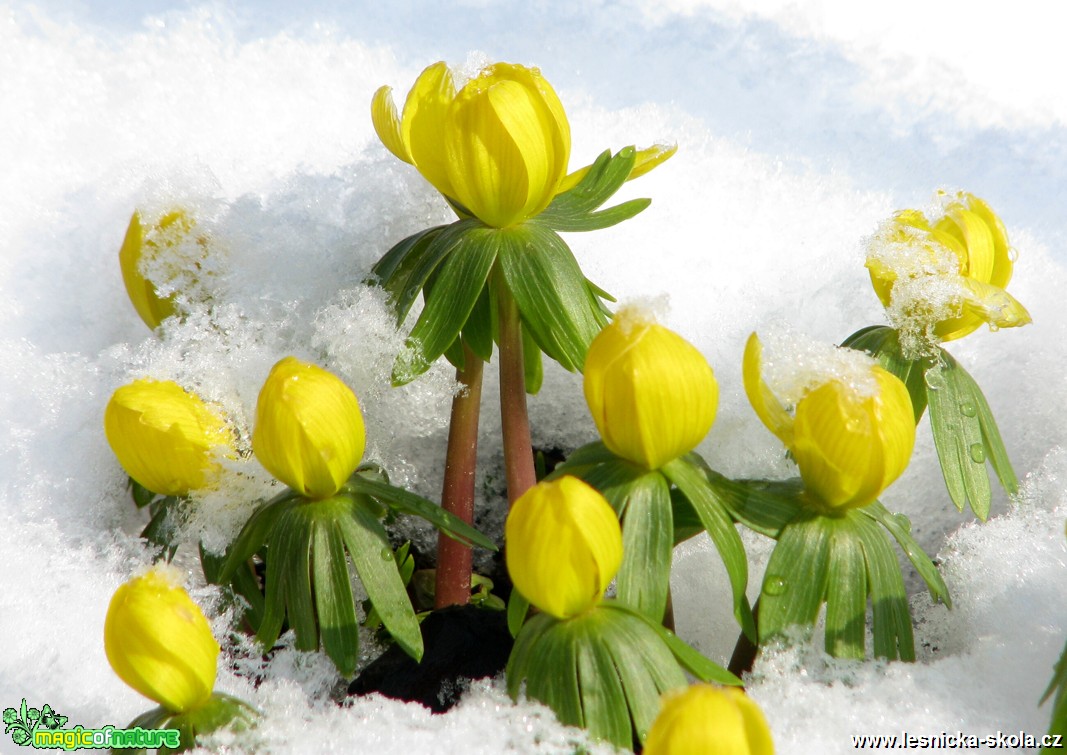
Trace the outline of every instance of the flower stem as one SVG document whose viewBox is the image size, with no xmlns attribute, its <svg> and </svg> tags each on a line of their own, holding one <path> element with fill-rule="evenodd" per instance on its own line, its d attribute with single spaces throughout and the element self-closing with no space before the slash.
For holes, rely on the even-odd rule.
<svg viewBox="0 0 1067 755">
<path fill-rule="evenodd" d="M 759 650 L 759 646 L 751 640 L 742 632 L 739 636 L 728 666 L 729 671 L 740 678 L 744 674 L 750 672 L 753 668 L 756 656 Z M 759 600 L 757 599 L 752 610 L 754 623 L 758 627 Z"/>
<path fill-rule="evenodd" d="M 517 305 L 510 291 L 499 276 L 497 288 L 500 366 L 500 394 L 504 457 L 509 505 L 514 503 L 519 497 L 535 484 L 536 480 L 527 408 L 521 322 Z"/>
<path fill-rule="evenodd" d="M 442 496 L 442 507 L 469 525 L 473 522 L 475 478 L 483 362 L 464 342 L 464 367 L 457 370 L 456 377 L 462 389 L 453 397 Z M 441 533 L 438 540 L 438 560 L 435 583 L 435 608 L 439 609 L 451 605 L 465 605 L 469 603 L 471 591 L 472 553 L 470 548 Z"/>
</svg>

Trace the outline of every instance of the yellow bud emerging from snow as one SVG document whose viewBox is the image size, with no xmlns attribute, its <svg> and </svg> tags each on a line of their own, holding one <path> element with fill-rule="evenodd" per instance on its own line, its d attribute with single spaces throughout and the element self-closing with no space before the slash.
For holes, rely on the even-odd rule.
<svg viewBox="0 0 1067 755">
<path fill-rule="evenodd" d="M 150 491 L 164 495 L 179 496 L 210 485 L 220 468 L 217 458 L 218 452 L 229 453 L 232 436 L 224 419 L 210 409 L 200 398 L 173 382 L 142 379 L 121 387 L 114 392 L 105 410 L 104 424 L 107 440 L 123 468 L 135 480 Z"/>
<path fill-rule="evenodd" d="M 758 705 L 738 689 L 717 687 L 706 684 L 695 684 L 680 692 L 668 693 L 664 698 L 660 712 L 650 729 L 644 745 L 644 755 L 773 755 L 774 749 L 768 725 Z"/>
<path fill-rule="evenodd" d="M 861 507 L 876 499 L 906 468 L 914 446 L 915 426 L 911 400 L 906 387 L 900 380 L 871 360 L 851 384 L 840 379 L 828 378 L 808 384 L 790 408 L 783 404 L 762 377 L 762 345 L 753 332 L 746 346 L 743 369 L 745 390 L 754 409 L 763 422 L 791 451 L 807 490 L 817 506 L 833 509 Z M 855 352 L 852 358 L 867 360 L 865 356 Z"/>
<path fill-rule="evenodd" d="M 358 467 L 365 449 L 365 428 L 357 398 L 341 379 L 326 370 L 288 356 L 274 366 L 258 397 L 252 449 L 264 467 L 277 478 L 299 493 L 314 499 L 326 498 L 334 494 Z"/>
<path fill-rule="evenodd" d="M 445 63 L 438 62 L 424 70 L 407 96 L 402 115 L 398 113 L 388 86 L 378 89 L 372 101 L 372 121 L 381 140 L 397 157 L 414 165 L 436 189 L 489 226 L 506 227 L 533 217 L 548 206 L 567 171 L 570 148 L 570 131 L 565 112 L 554 90 L 537 69 L 506 63 L 493 63 L 456 93 L 452 74 Z"/>
<path fill-rule="evenodd" d="M 125 683 L 171 712 L 182 713 L 195 709 L 207 701 L 212 694 L 217 670 L 217 659 L 220 649 L 203 614 L 179 583 L 174 569 L 163 566 L 131 580 L 118 588 L 110 603 L 104 624 L 104 639 L 106 655 L 114 671 Z"/>
<path fill-rule="evenodd" d="M 670 330 L 647 320 L 636 310 L 624 309 L 596 337 L 589 348 L 584 368 L 584 391 L 593 419 L 605 444 L 613 453 L 652 470 L 691 450 L 706 436 L 715 418 L 718 398 L 718 388 L 712 369 L 701 353 L 683 338 Z"/>
<path fill-rule="evenodd" d="M 146 261 L 153 260 L 173 249 L 188 237 L 194 226 L 194 221 L 184 210 L 178 209 L 165 214 L 155 223 L 144 224 L 140 213 L 136 210 L 132 216 L 119 254 L 120 266 L 128 295 L 137 312 L 149 328 L 154 329 L 165 319 L 175 313 L 175 294 L 161 298 L 155 284 L 144 277 L 142 270 Z"/>
<path fill-rule="evenodd" d="M 945 203 L 940 216 L 930 219 L 917 210 L 901 211 L 885 224 L 872 240 L 867 263 L 874 288 L 897 328 L 927 331 L 937 341 L 949 341 L 968 335 L 984 322 L 995 328 L 1020 326 L 1032 322 L 1028 310 L 1005 290 L 1013 271 L 1012 253 L 1003 223 L 984 201 L 968 193 L 959 193 L 956 198 Z"/>
<path fill-rule="evenodd" d="M 622 537 L 617 515 L 600 493 L 579 479 L 566 476 L 554 481 L 540 483 L 531 488 L 515 502 L 507 518 L 505 530 L 507 567 L 514 585 L 527 600 L 542 611 L 560 619 L 566 619 L 583 613 L 598 603 L 621 565 Z"/>
</svg>

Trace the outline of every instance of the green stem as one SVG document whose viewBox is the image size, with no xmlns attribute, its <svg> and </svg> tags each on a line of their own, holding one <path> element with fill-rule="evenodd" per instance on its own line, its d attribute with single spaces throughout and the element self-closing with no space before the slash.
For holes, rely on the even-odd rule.
<svg viewBox="0 0 1067 755">
<path fill-rule="evenodd" d="M 457 370 L 457 379 L 462 389 L 453 397 L 442 496 L 442 508 L 468 524 L 473 522 L 478 431 L 483 365 L 483 361 L 464 342 L 464 367 Z M 469 603 L 471 591 L 472 550 L 441 532 L 438 542 L 438 558 L 435 589 L 435 608 L 443 608 L 450 605 L 465 605 Z"/>
<path fill-rule="evenodd" d="M 517 304 L 508 288 L 498 276 L 497 290 L 500 364 L 500 394 L 504 457 L 509 503 L 512 504 L 536 482 L 528 414 L 527 410 L 521 323 Z"/>
</svg>

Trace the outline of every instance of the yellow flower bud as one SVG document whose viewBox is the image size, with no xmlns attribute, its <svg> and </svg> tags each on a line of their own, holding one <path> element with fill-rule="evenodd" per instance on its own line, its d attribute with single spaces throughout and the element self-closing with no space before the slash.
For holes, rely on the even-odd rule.
<svg viewBox="0 0 1067 755">
<path fill-rule="evenodd" d="M 132 216 L 119 254 L 120 266 L 128 295 L 137 312 L 149 328 L 154 329 L 165 319 L 176 313 L 175 294 L 161 298 L 155 284 L 144 277 L 142 270 L 144 263 L 172 250 L 190 235 L 195 224 L 192 218 L 183 210 L 177 209 L 165 214 L 156 222 L 145 225 L 139 212 L 135 211 Z"/>
<path fill-rule="evenodd" d="M 515 502 L 507 518 L 505 529 L 507 567 L 515 587 L 532 604 L 544 612 L 561 619 L 577 616 L 599 603 L 607 587 L 620 567 L 622 555 L 622 537 L 617 515 L 600 493 L 578 478 L 566 476 L 554 481 L 537 483 Z"/>
<path fill-rule="evenodd" d="M 773 755 L 774 747 L 768 726 L 759 706 L 741 691 L 733 688 L 721 688 L 705 684 L 695 684 L 683 690 L 665 695 L 660 712 L 650 728 L 644 747 L 644 755 Z"/>
<path fill-rule="evenodd" d="M 326 370 L 288 356 L 274 366 L 258 397 L 252 449 L 264 467 L 277 478 L 299 493 L 314 499 L 326 498 L 334 494 L 358 467 L 365 449 L 365 428 L 357 398 L 341 379 Z"/>
<path fill-rule="evenodd" d="M 718 387 L 711 367 L 699 351 L 673 331 L 647 320 L 636 310 L 624 309 L 594 339 L 588 351 L 584 369 L 584 393 L 594 421 L 605 444 L 613 453 L 652 470 L 691 450 L 706 436 L 715 418 L 718 399 Z"/>
<path fill-rule="evenodd" d="M 830 377 L 806 386 L 790 409 L 780 401 L 762 377 L 762 344 L 753 332 L 746 346 L 743 369 L 745 389 L 751 404 L 761 420 L 790 450 L 798 466 L 807 491 L 816 506 L 834 509 L 861 507 L 876 499 L 906 468 L 914 446 L 915 428 L 911 399 L 903 382 L 872 361 L 855 378 L 857 384 Z M 855 358 L 863 358 L 857 351 Z"/>
<path fill-rule="evenodd" d="M 172 712 L 183 713 L 201 706 L 212 695 L 217 669 L 217 659 L 220 649 L 202 612 L 180 585 L 174 569 L 161 566 L 118 587 L 109 605 L 104 626 L 104 640 L 106 655 L 116 674 L 131 687 Z"/>
<path fill-rule="evenodd" d="M 220 469 L 216 454 L 230 454 L 232 435 L 224 419 L 210 409 L 200 398 L 173 382 L 142 379 L 121 387 L 114 392 L 105 410 L 104 425 L 107 440 L 125 471 L 142 486 L 158 494 L 179 496 L 210 485 Z"/>
<path fill-rule="evenodd" d="M 982 200 L 968 193 L 959 193 L 955 199 L 944 204 L 941 215 L 931 220 L 915 209 L 898 212 L 873 238 L 866 263 L 875 291 L 899 329 L 924 330 L 937 341 L 949 341 L 968 335 L 984 322 L 995 328 L 1020 326 L 1032 322 L 1028 310 L 1005 290 L 1013 271 L 1013 255 L 1003 223 Z"/>
<path fill-rule="evenodd" d="M 491 227 L 504 227 L 519 223 L 541 212 L 550 203 L 567 171 L 570 148 L 570 128 L 558 96 L 537 69 L 506 63 L 491 64 L 456 93 L 451 72 L 442 61 L 427 68 L 419 77 L 406 100 L 402 116 L 398 115 L 388 87 L 379 88 L 372 102 L 372 120 L 382 142 L 399 158 L 414 165 L 437 190 Z"/>
</svg>

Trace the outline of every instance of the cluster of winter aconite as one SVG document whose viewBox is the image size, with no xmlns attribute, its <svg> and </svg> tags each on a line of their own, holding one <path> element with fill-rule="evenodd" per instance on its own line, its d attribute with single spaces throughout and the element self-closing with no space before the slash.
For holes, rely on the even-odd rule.
<svg viewBox="0 0 1067 755">
<path fill-rule="evenodd" d="M 277 362 L 261 387 L 252 428 L 243 427 L 185 386 L 144 376 L 115 391 L 104 413 L 107 438 L 150 520 L 143 533 L 165 562 L 173 557 L 184 514 L 205 490 L 219 490 L 234 463 L 260 463 L 285 489 L 259 505 L 222 557 L 201 550 L 204 577 L 235 599 L 235 631 L 254 635 L 266 653 L 290 629 L 297 649 L 325 652 L 344 678 L 358 669 L 360 636 L 372 621 L 414 660 L 425 652 L 420 620 L 427 611 L 475 602 L 482 613 L 504 610 L 514 642 L 505 671 L 508 692 L 544 702 L 565 723 L 586 727 L 593 737 L 648 753 L 772 753 L 771 733 L 759 707 L 743 693 L 741 677 L 761 647 L 814 626 L 825 610 L 825 650 L 838 657 L 865 659 L 870 632 L 874 656 L 907 662 L 915 657 L 911 618 L 895 542 L 928 585 L 933 599 L 950 603 L 937 568 L 910 536 L 908 520 L 877 501 L 911 461 L 917 423 L 927 408 L 950 499 L 985 519 L 991 502 L 987 462 L 1010 495 L 1018 485 L 988 406 L 974 379 L 940 346 L 988 323 L 993 329 L 1029 323 L 1027 311 L 1006 291 L 1014 260 L 1003 225 L 985 203 L 968 193 L 941 197 L 936 212 L 900 211 L 871 237 L 867 268 L 892 325 L 862 328 L 837 346 L 750 337 L 741 354 L 743 385 L 756 416 L 780 441 L 799 473 L 788 481 L 728 479 L 694 453 L 715 421 L 719 388 L 712 368 L 698 349 L 636 306 L 610 310 L 613 298 L 585 276 L 562 233 L 595 231 L 630 219 L 649 205 L 643 198 L 603 207 L 621 186 L 671 158 L 675 146 L 606 151 L 585 167 L 570 171 L 570 129 L 563 105 L 537 68 L 495 63 L 463 83 L 443 62 L 422 72 L 399 110 L 386 86 L 371 101 L 372 124 L 390 152 L 419 171 L 455 212 L 455 222 L 425 229 L 396 243 L 374 266 L 368 284 L 383 287 L 401 328 L 421 295 L 422 307 L 392 368 L 395 385 L 415 380 L 442 356 L 453 364 L 460 387 L 453 400 L 442 497 L 435 503 L 389 483 L 387 471 L 363 460 L 366 438 L 360 404 L 340 377 L 291 355 Z M 184 749 L 218 726 L 255 726 L 255 708 L 213 691 L 219 645 L 174 567 L 163 564 L 121 586 L 108 611 L 104 645 L 116 674 L 161 706 L 135 723 L 180 728 Z M 729 670 L 707 659 L 672 634 L 670 579 L 673 546 L 703 531 L 710 537 L 729 575 L 730 594 L 706 599 L 730 601 L 741 635 Z M 186 279 L 194 282 L 213 245 L 188 210 L 176 207 L 153 218 L 135 212 L 119 257 L 130 298 L 149 328 L 184 314 L 182 292 L 158 286 L 152 277 L 180 247 Z M 526 396 L 539 390 L 545 357 L 583 375 L 585 399 L 600 439 L 546 470 L 532 450 Z M 483 363 L 499 359 L 500 406 L 508 511 L 502 544 L 471 527 Z M 421 516 L 441 532 L 429 606 L 415 600 L 407 545 L 395 549 L 389 531 L 397 515 Z M 738 524 L 776 541 L 756 604 L 747 599 L 748 563 Z M 487 600 L 484 577 L 472 573 L 471 548 L 504 549 L 512 589 Z M 370 601 L 359 611 L 356 586 Z"/>
</svg>

